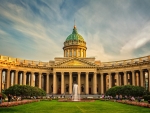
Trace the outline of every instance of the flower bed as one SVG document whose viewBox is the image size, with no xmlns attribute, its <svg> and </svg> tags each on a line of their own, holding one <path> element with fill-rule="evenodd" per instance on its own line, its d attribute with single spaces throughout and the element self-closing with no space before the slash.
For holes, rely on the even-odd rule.
<svg viewBox="0 0 150 113">
<path fill-rule="evenodd" d="M 20 101 L 6 102 L 2 102 L 4 103 L 0 104 L 0 107 L 9 107 L 21 105 L 30 103 L 35 102 L 41 101 L 39 100 L 22 100 L 24 101 Z"/>
<path fill-rule="evenodd" d="M 150 104 L 143 102 L 132 101 L 124 100 L 123 101 L 119 100 L 117 101 L 115 102 L 117 102 L 125 104 L 133 105 L 143 107 L 149 107 L 150 109 Z"/>
</svg>

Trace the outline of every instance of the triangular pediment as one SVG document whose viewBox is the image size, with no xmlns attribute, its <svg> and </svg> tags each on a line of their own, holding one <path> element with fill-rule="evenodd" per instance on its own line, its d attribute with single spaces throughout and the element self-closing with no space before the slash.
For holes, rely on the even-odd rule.
<svg viewBox="0 0 150 113">
<path fill-rule="evenodd" d="M 89 62 L 82 59 L 76 58 L 71 58 L 73 59 L 69 59 L 62 62 L 60 62 L 54 65 L 57 66 L 75 66 L 73 67 L 80 66 L 78 67 L 82 66 L 80 67 L 85 66 L 97 66 L 93 63 Z"/>
</svg>

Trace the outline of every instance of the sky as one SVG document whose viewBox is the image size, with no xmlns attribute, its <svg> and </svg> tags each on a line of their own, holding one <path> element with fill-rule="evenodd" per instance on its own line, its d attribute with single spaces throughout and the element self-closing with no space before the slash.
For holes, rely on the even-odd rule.
<svg viewBox="0 0 150 113">
<path fill-rule="evenodd" d="M 63 57 L 63 45 L 66 39 L 72 32 L 74 24 L 74 19 L 79 34 L 83 37 L 86 42 L 87 50 L 87 57 L 94 57 L 102 62 L 115 61 L 128 59 L 141 57 L 150 55 L 150 0 L 0 0 L 0 55 L 9 56 L 15 58 L 19 58 L 23 59 L 47 62 L 54 59 L 56 57 Z"/>
</svg>

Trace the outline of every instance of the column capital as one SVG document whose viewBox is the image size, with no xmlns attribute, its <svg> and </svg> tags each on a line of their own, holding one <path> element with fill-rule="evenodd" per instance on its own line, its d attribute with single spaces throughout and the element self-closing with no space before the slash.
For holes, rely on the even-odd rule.
<svg viewBox="0 0 150 113">
<path fill-rule="evenodd" d="M 103 75 L 105 73 L 100 73 L 100 75 Z"/>
<path fill-rule="evenodd" d="M 127 71 L 122 71 L 123 73 L 127 73 Z"/>
<path fill-rule="evenodd" d="M 69 72 L 69 74 L 72 74 L 72 72 Z"/>
<path fill-rule="evenodd" d="M 36 72 L 31 72 L 29 73 L 34 74 Z"/>
<path fill-rule="evenodd" d="M 61 74 L 64 74 L 64 72 L 61 72 Z"/>
<path fill-rule="evenodd" d="M 143 71 L 144 70 L 140 68 L 139 71 Z"/>
<path fill-rule="evenodd" d="M 56 72 L 53 72 L 53 74 L 56 74 Z"/>
<path fill-rule="evenodd" d="M 97 74 L 97 72 L 92 72 L 95 74 Z"/>
<path fill-rule="evenodd" d="M 19 72 L 19 70 L 15 70 L 15 72 Z"/>
<path fill-rule="evenodd" d="M 27 71 L 23 71 L 23 73 L 27 73 Z"/>
<path fill-rule="evenodd" d="M 136 71 L 135 70 L 131 70 L 132 73 Z"/>
<path fill-rule="evenodd" d="M 11 71 L 11 69 L 7 69 L 7 71 Z"/>
<path fill-rule="evenodd" d="M 119 74 L 119 72 L 114 72 L 117 74 Z"/>
<path fill-rule="evenodd" d="M 37 72 L 41 75 L 43 72 Z"/>
<path fill-rule="evenodd" d="M 79 74 L 81 74 L 81 72 L 76 72 Z"/>
<path fill-rule="evenodd" d="M 86 72 L 86 74 L 89 74 L 89 72 Z"/>
</svg>

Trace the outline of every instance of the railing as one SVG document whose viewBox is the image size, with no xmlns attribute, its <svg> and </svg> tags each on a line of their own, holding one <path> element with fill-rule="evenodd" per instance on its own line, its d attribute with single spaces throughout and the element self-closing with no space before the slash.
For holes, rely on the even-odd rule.
<svg viewBox="0 0 150 113">
<path fill-rule="evenodd" d="M 48 62 L 44 62 L 38 61 L 26 60 L 17 58 L 7 57 L 9 56 L 4 56 L 0 55 L 0 62 L 6 62 L 13 63 L 17 65 L 22 65 L 31 66 L 35 66 L 48 67 L 53 65 L 53 61 Z M 150 62 L 150 56 L 144 56 L 146 57 L 142 57 L 131 59 L 117 61 L 107 62 L 101 62 L 100 68 L 101 67 L 114 67 L 121 66 L 130 65 L 134 65 L 143 63 Z"/>
<path fill-rule="evenodd" d="M 17 58 L 7 57 L 9 56 L 4 56 L 0 55 L 0 61 L 3 62 L 11 62 L 17 65 L 22 65 L 35 66 L 39 66 L 43 67 L 41 66 L 45 67 L 49 66 L 49 62 L 44 62 L 38 61 L 26 60 Z"/>
<path fill-rule="evenodd" d="M 105 67 L 109 67 L 112 66 L 110 67 L 118 66 L 129 65 L 133 65 L 141 63 L 149 62 L 150 60 L 150 56 L 144 56 L 146 57 L 141 57 L 137 58 L 124 60 L 118 61 L 106 62 L 102 62 L 102 66 Z"/>
</svg>

